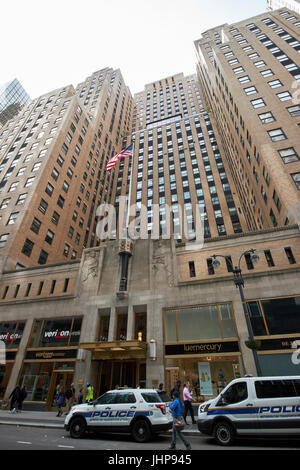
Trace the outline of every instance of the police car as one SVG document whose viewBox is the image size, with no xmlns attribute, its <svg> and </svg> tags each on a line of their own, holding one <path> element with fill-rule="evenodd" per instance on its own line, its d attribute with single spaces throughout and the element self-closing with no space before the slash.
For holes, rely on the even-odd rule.
<svg viewBox="0 0 300 470">
<path fill-rule="evenodd" d="M 213 436 L 220 445 L 230 445 L 234 440 L 236 436 L 276 436 L 280 437 L 289 436 L 300 437 L 300 376 L 268 377 L 246 377 L 231 381 L 218 396 L 200 405 L 198 411 L 198 428 L 201 433 Z"/>
<path fill-rule="evenodd" d="M 172 427 L 172 416 L 168 407 L 162 400 L 156 390 L 150 389 L 130 389 L 110 390 L 91 403 L 89 403 L 73 406 L 70 411 L 65 420 L 65 429 L 70 432 L 71 438 L 80 438 L 87 431 L 115 432 L 130 433 L 135 441 L 140 443 L 148 441 L 153 433 L 157 433 L 168 430 Z"/>
</svg>

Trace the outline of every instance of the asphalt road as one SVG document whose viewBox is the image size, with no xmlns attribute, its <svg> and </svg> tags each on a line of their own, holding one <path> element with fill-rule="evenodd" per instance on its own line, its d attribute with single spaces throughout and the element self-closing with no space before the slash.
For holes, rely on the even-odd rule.
<svg viewBox="0 0 300 470">
<path fill-rule="evenodd" d="M 153 438 L 150 442 L 142 444 L 135 443 L 129 435 L 87 434 L 81 439 L 74 439 L 70 438 L 69 433 L 62 429 L 45 429 L 41 428 L 2 424 L 0 427 L 0 451 L 6 450 L 10 451 L 15 450 L 46 450 L 50 451 L 67 450 L 96 450 L 107 451 L 113 455 L 121 451 L 133 451 L 148 451 L 155 456 L 155 451 L 160 452 L 167 451 L 170 444 L 170 436 L 160 435 Z M 233 445 L 228 448 L 224 448 L 217 445 L 214 440 L 199 433 L 199 436 L 188 436 L 193 450 L 198 451 L 214 451 L 228 450 L 232 451 L 245 450 L 249 451 L 258 450 L 279 450 L 283 451 L 300 450 L 300 439 L 293 439 L 289 438 L 285 439 L 238 439 Z M 178 440 L 177 450 L 182 451 L 186 455 L 187 453 L 182 442 Z"/>
</svg>

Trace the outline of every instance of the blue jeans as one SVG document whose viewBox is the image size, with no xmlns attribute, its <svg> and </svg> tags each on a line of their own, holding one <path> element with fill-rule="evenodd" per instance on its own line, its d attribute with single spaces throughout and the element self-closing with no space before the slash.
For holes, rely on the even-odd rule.
<svg viewBox="0 0 300 470">
<path fill-rule="evenodd" d="M 172 438 L 171 445 L 175 447 L 176 443 L 177 434 L 183 442 L 185 446 L 189 445 L 189 442 L 185 437 L 180 430 L 176 428 L 176 423 L 178 419 L 180 419 L 180 421 L 183 421 L 183 416 L 177 419 L 173 417 L 173 423 L 172 434 Z"/>
</svg>

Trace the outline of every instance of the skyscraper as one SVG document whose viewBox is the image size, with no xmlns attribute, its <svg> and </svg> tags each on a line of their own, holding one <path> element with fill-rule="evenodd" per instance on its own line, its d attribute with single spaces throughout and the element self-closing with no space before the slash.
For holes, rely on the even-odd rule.
<svg viewBox="0 0 300 470">
<path fill-rule="evenodd" d="M 298 0 L 267 0 L 267 9 L 270 10 L 274 10 L 282 8 L 287 8 L 296 12 L 300 15 L 300 1 Z"/>
<path fill-rule="evenodd" d="M 186 77 L 182 74 L 177 74 L 146 85 L 144 90 L 134 96 L 135 106 L 133 121 L 134 158 L 120 161 L 112 171 L 118 176 L 114 202 L 118 214 L 120 210 L 119 204 L 122 197 L 129 199 L 134 208 L 131 228 L 138 230 L 139 235 L 155 238 L 171 235 L 178 239 L 191 240 L 195 237 L 197 215 L 202 218 L 203 229 L 205 238 L 237 233 L 250 229 L 252 225 L 248 226 L 236 195 L 237 191 L 225 159 L 220 137 L 207 111 L 203 106 L 201 91 L 195 75 Z M 130 179 L 133 185 L 129 190 Z M 186 229 L 182 229 L 185 221 Z"/>
<path fill-rule="evenodd" d="M 231 171 L 247 221 L 255 228 L 277 227 L 296 222 L 294 211 L 299 201 L 300 177 L 300 167 L 299 126 L 300 104 L 299 94 L 300 82 L 299 51 L 299 19 L 290 11 L 285 8 L 272 12 L 268 12 L 232 25 L 223 25 L 203 33 L 201 39 L 195 43 L 199 61 L 198 66 L 198 76 L 203 89 L 205 102 L 216 120 Z"/>
<path fill-rule="evenodd" d="M 105 171 L 105 163 L 122 147 L 122 135 L 130 128 L 131 96 L 118 70 L 104 69 L 85 80 L 76 90 L 71 86 L 59 89 L 33 100 L 19 115 L 4 126 L 0 135 L 0 189 L 1 193 L 0 210 L 0 243 L 2 254 L 2 262 L 8 269 L 52 262 L 80 257 L 83 248 L 96 244 L 95 231 L 96 209 L 102 199 L 109 199 L 112 182 Z"/>
<path fill-rule="evenodd" d="M 17 115 L 24 105 L 30 102 L 30 97 L 26 92 L 17 79 L 14 79 L 0 86 L 0 128 L 9 120 L 13 118 Z"/>
</svg>

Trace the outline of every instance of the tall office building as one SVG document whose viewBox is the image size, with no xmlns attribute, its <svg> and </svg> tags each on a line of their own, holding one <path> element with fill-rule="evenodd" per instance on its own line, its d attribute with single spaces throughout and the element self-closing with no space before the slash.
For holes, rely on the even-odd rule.
<svg viewBox="0 0 300 470">
<path fill-rule="evenodd" d="M 74 90 L 73 86 L 68 86 L 44 95 L 34 100 L 14 119 L 9 121 L 3 128 L 0 135 L 0 241 L 2 266 L 8 269 L 79 258 L 84 247 L 93 246 L 96 242 L 95 232 L 97 207 L 103 199 L 109 199 L 112 182 L 105 170 L 106 163 L 122 146 L 122 136 L 130 129 L 132 101 L 131 95 L 123 80 L 120 71 L 107 68 L 97 72 L 87 79 Z"/>
<path fill-rule="evenodd" d="M 300 1 L 298 0 L 267 0 L 267 9 L 270 10 L 274 10 L 282 8 L 287 8 L 294 11 L 299 14 L 300 14 Z"/>
<path fill-rule="evenodd" d="M 16 116 L 22 108 L 22 107 L 30 102 L 30 97 L 26 92 L 17 79 L 14 79 L 0 86 L 0 129 L 8 121 Z"/>
<path fill-rule="evenodd" d="M 173 236 L 182 240 L 194 240 L 201 216 L 202 224 L 201 230 L 205 238 L 215 237 L 241 232 L 249 229 L 237 197 L 237 192 L 225 159 L 220 137 L 212 119 L 203 105 L 201 91 L 195 75 L 186 77 L 182 74 L 177 74 L 146 85 L 144 90 L 134 96 L 135 106 L 133 118 L 134 158 L 121 160 L 112 171 L 117 175 L 114 203 L 118 214 L 120 210 L 119 204 L 122 197 L 130 200 L 135 217 L 129 218 L 129 223 L 132 230 L 137 229 L 138 236 L 155 238 Z"/>
<path fill-rule="evenodd" d="M 232 25 L 223 25 L 204 32 L 201 39 L 195 42 L 198 58 L 198 76 L 204 92 L 205 106 L 209 107 L 216 120 L 233 178 L 236 184 L 240 201 L 248 222 L 255 229 L 281 226 L 297 222 L 295 211 L 299 202 L 300 176 L 300 160 L 299 131 L 300 101 L 299 97 L 300 79 L 299 53 L 300 49 L 299 36 L 300 18 L 285 8 L 272 12 L 268 12 Z"/>
</svg>

